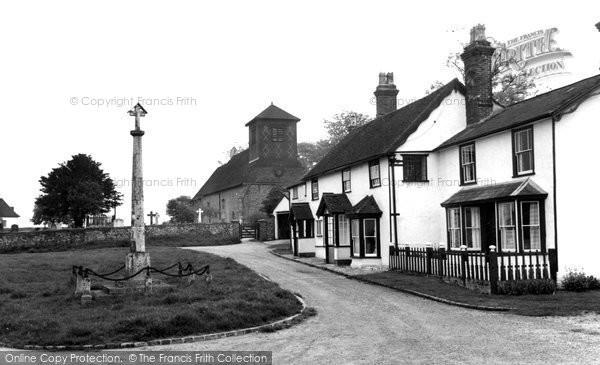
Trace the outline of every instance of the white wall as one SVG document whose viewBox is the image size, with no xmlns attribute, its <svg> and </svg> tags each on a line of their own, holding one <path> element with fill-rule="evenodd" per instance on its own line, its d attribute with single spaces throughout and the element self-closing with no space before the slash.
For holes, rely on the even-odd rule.
<svg viewBox="0 0 600 365">
<path fill-rule="evenodd" d="M 600 204 L 600 197 L 598 193 L 598 186 L 600 179 L 598 168 L 600 125 L 600 96 L 593 96 L 581 105 L 574 113 L 566 115 L 556 123 L 557 202 L 558 232 L 558 248 L 559 274 L 563 275 L 570 269 L 577 269 L 582 270 L 589 275 L 600 276 L 600 268 L 599 217 L 598 211 Z M 549 235 L 554 233 L 549 231 Z"/>
<path fill-rule="evenodd" d="M 400 159 L 402 153 L 419 153 L 428 154 L 427 161 L 427 175 L 429 182 L 425 183 L 413 182 L 403 182 L 403 167 L 395 167 L 396 200 L 398 214 L 398 240 L 400 245 L 423 245 L 430 242 L 436 247 L 442 240 L 439 233 L 441 229 L 445 229 L 445 220 L 441 221 L 439 215 L 441 190 L 448 190 L 438 183 L 439 176 L 445 173 L 440 174 L 440 169 L 437 153 L 430 152 L 448 139 L 464 129 L 466 125 L 465 116 L 465 100 L 463 95 L 455 91 L 445 99 L 407 140 L 404 144 L 397 149 L 397 158 Z M 385 247 L 385 263 L 388 264 L 389 248 Z M 458 172 L 458 164 L 454 169 Z M 441 165 L 442 170 L 447 166 Z"/>
<path fill-rule="evenodd" d="M 512 131 L 508 130 L 475 141 L 477 186 L 482 186 L 526 179 L 525 177 L 513 178 L 512 145 Z M 548 197 L 545 201 L 546 248 L 555 248 L 553 232 L 554 228 L 553 204 L 552 141 L 552 126 L 550 118 L 533 124 L 534 138 L 534 154 L 535 174 L 528 177 L 548 193 Z M 459 156 L 458 145 L 441 151 L 437 155 L 437 175 L 433 180 L 438 187 L 438 204 L 437 208 L 439 225 L 438 240 L 446 244 L 446 226 L 445 209 L 439 205 L 457 191 L 461 189 L 460 182 Z"/>
</svg>

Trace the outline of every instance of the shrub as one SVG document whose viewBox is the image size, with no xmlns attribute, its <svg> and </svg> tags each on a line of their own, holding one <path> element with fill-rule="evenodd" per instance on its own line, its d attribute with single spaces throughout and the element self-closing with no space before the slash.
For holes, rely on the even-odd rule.
<svg viewBox="0 0 600 365">
<path fill-rule="evenodd" d="M 600 289 L 600 281 L 596 278 L 592 276 L 586 276 L 585 273 L 575 270 L 571 270 L 564 276 L 561 282 L 564 289 L 568 291 L 581 292 L 589 290 Z"/>
<path fill-rule="evenodd" d="M 508 281 L 500 282 L 498 285 L 498 294 L 505 295 L 515 295 L 538 294 L 553 294 L 556 289 L 556 285 L 553 280 L 549 279 L 537 279 L 533 280 L 526 280 Z"/>
</svg>

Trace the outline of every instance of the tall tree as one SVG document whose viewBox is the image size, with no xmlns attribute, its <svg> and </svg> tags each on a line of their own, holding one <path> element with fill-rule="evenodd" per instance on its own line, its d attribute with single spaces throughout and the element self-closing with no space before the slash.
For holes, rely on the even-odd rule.
<svg viewBox="0 0 600 365">
<path fill-rule="evenodd" d="M 197 219 L 197 214 L 192 199 L 188 196 L 181 196 L 174 199 L 169 200 L 167 204 L 167 209 L 166 211 L 167 215 L 171 216 L 171 223 L 195 223 Z"/>
<path fill-rule="evenodd" d="M 71 224 L 75 227 L 83 227 L 86 216 L 90 215 L 106 213 L 115 207 L 121 205 L 123 195 L 116 191 L 113 180 L 100 168 L 101 164 L 95 161 L 89 155 L 79 154 L 74 156 L 68 161 L 61 164 L 47 175 L 40 178 L 41 190 L 42 194 L 36 199 L 32 221 L 36 224 L 49 223 L 62 223 Z"/>
<path fill-rule="evenodd" d="M 502 51 L 506 46 L 500 43 L 494 43 L 493 45 L 497 50 L 494 56 L 492 64 L 492 78 L 493 98 L 500 105 L 507 106 L 526 99 L 527 98 L 535 95 L 535 81 L 533 77 L 528 75 L 526 71 L 517 66 L 517 63 L 514 57 L 501 57 Z M 464 65 L 459 53 L 452 53 L 447 56 L 446 65 L 457 72 L 464 82 Z M 438 81 L 430 87 L 426 93 L 428 94 L 443 85 Z"/>
<path fill-rule="evenodd" d="M 324 120 L 324 125 L 328 134 L 328 141 L 331 146 L 335 145 L 340 141 L 354 128 L 362 126 L 372 120 L 368 115 L 363 114 L 352 111 L 345 111 L 335 115 L 329 120 Z"/>
<path fill-rule="evenodd" d="M 269 192 L 265 198 L 262 202 L 262 207 L 261 205 L 260 211 L 268 215 L 271 215 L 273 211 L 276 207 L 283 197 L 287 195 L 287 190 L 281 187 L 275 186 Z"/>
<path fill-rule="evenodd" d="M 323 139 L 316 142 L 304 142 L 298 143 L 298 152 L 300 161 L 305 167 L 309 169 L 319 162 L 322 157 L 326 155 L 329 150 L 343 139 L 350 131 L 367 123 L 373 120 L 368 115 L 359 113 L 352 111 L 346 111 L 334 115 L 331 119 L 327 119 L 323 121 L 325 127 L 328 135 L 326 139 Z"/>
</svg>

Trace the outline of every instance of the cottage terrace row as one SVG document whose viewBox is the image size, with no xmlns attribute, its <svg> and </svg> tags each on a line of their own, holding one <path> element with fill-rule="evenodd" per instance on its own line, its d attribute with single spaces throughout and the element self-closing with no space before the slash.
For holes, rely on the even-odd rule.
<svg viewBox="0 0 600 365">
<path fill-rule="evenodd" d="M 593 242 L 595 235 L 595 218 L 588 212 L 600 203 L 598 195 L 593 192 L 598 172 L 587 167 L 592 156 L 597 155 L 596 142 L 600 127 L 596 120 L 600 112 L 600 74 L 507 107 L 495 104 L 492 99 L 491 65 L 494 48 L 485 40 L 484 27 L 473 28 L 470 42 L 462 55 L 469 78 L 466 86 L 455 79 L 431 94 L 400 109 L 396 109 L 395 98 L 398 93 L 391 74 L 381 74 L 376 92 L 378 118 L 352 131 L 297 183 L 290 186 L 288 199 L 282 200 L 274 212 L 278 216 L 289 216 L 292 228 L 291 244 L 295 255 L 317 257 L 329 262 L 356 267 L 369 266 L 390 266 L 390 248 L 427 247 L 486 253 L 492 250 L 500 255 L 544 256 L 536 259 L 548 260 L 546 253 L 551 249 L 557 252 L 559 277 L 571 269 L 582 269 L 589 274 L 600 275 L 600 268 L 595 262 L 600 251 Z"/>
</svg>

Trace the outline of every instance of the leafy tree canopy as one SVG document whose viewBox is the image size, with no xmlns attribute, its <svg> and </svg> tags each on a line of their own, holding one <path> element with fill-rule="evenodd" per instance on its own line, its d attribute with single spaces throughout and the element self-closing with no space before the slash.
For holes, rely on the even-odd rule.
<svg viewBox="0 0 600 365">
<path fill-rule="evenodd" d="M 271 215 L 273 211 L 281 200 L 287 193 L 286 189 L 282 187 L 274 186 L 269 192 L 263 201 L 261 206 L 260 211 L 268 215 Z"/>
<path fill-rule="evenodd" d="M 167 208 L 166 212 L 171 218 L 171 223 L 192 223 L 196 222 L 197 218 L 197 214 L 192 199 L 188 196 L 181 196 L 174 199 L 169 200 L 167 204 Z"/>
<path fill-rule="evenodd" d="M 42 194 L 35 200 L 34 214 L 32 220 L 34 224 L 48 223 L 52 224 L 61 223 L 71 224 L 75 227 L 83 227 L 86 216 L 105 213 L 109 212 L 113 208 L 122 204 L 122 195 L 116 191 L 113 180 L 100 168 L 101 164 L 95 161 L 89 155 L 79 154 L 74 156 L 68 161 L 61 164 L 47 175 L 40 178 L 41 190 Z"/>
</svg>

